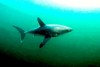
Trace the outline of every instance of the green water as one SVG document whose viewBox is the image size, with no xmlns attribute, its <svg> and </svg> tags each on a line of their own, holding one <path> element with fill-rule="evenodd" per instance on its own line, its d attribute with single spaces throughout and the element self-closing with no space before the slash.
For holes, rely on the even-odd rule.
<svg viewBox="0 0 100 67">
<path fill-rule="evenodd" d="M 22 1 L 18 0 L 1 0 L 0 5 L 0 52 L 2 52 L 12 57 L 26 61 L 31 63 L 35 63 L 43 65 L 62 67 L 74 67 L 83 66 L 87 67 L 92 65 L 95 66 L 100 66 L 100 11 L 84 12 L 75 11 L 71 10 L 63 10 L 56 8 L 52 8 L 35 4 L 33 4 L 27 1 L 23 0 Z M 43 39 L 43 36 L 34 36 L 30 34 L 27 34 L 23 42 L 24 43 L 20 43 L 20 35 L 18 31 L 11 26 L 14 25 L 18 26 L 27 31 L 33 28 L 33 29 L 39 26 L 37 21 L 37 17 L 39 17 L 47 24 L 59 24 L 68 26 L 74 29 L 73 30 L 73 31 L 67 34 L 54 38 L 51 39 L 44 47 L 40 49 L 39 46 L 39 45 Z"/>
</svg>

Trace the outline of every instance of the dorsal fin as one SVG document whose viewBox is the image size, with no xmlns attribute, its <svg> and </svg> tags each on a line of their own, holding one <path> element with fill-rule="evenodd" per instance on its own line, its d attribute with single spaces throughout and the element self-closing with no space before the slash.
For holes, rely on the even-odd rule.
<svg viewBox="0 0 100 67">
<path fill-rule="evenodd" d="M 41 27 L 45 26 L 44 22 L 38 17 L 37 19 L 40 26 Z"/>
</svg>

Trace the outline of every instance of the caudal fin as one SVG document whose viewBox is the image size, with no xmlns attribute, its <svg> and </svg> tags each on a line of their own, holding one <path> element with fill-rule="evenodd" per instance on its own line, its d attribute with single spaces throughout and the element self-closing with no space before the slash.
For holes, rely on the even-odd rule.
<svg viewBox="0 0 100 67">
<path fill-rule="evenodd" d="M 21 43 L 24 38 L 25 36 L 25 34 L 24 30 L 16 26 L 12 26 L 18 30 L 21 36 Z"/>
</svg>

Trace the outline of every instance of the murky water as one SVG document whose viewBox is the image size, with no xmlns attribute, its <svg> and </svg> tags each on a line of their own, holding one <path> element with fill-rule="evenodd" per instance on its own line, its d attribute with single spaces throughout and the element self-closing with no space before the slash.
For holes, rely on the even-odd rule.
<svg viewBox="0 0 100 67">
<path fill-rule="evenodd" d="M 70 10 L 63 10 L 56 8 L 52 8 L 44 6 L 33 4 L 29 2 L 24 1 L 16 1 L 18 0 L 12 1 L 12 0 L 7 1 L 3 2 L 5 1 L 1 1 L 0 6 L 0 52 L 6 53 L 5 54 L 18 59 L 21 60 L 26 61 L 31 63 L 35 63 L 39 64 L 43 66 L 55 66 L 64 67 L 87 66 L 100 66 L 100 13 L 99 11 L 87 12 L 82 12 Z M 33 37 L 33 35 L 29 34 L 28 33 L 23 41 L 23 43 L 20 43 L 20 33 L 14 28 L 11 26 L 15 25 L 20 27 L 26 31 L 32 29 L 33 29 L 39 26 L 37 21 L 37 17 L 40 17 L 45 23 L 46 24 L 59 24 L 68 26 L 74 29 L 73 30 L 73 31 L 67 34 L 65 34 L 55 38 L 52 38 L 44 47 L 40 49 L 39 46 L 39 45 L 43 39 L 43 36 L 37 36 L 37 35 Z"/>
</svg>

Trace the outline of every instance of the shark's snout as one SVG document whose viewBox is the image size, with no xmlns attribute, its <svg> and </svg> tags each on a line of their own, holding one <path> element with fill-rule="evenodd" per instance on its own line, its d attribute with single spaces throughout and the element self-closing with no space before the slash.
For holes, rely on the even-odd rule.
<svg viewBox="0 0 100 67">
<path fill-rule="evenodd" d="M 66 32 L 71 32 L 73 29 L 69 27 L 66 27 Z"/>
<path fill-rule="evenodd" d="M 74 29 L 71 28 L 67 30 L 69 31 L 70 32 Z"/>
</svg>

